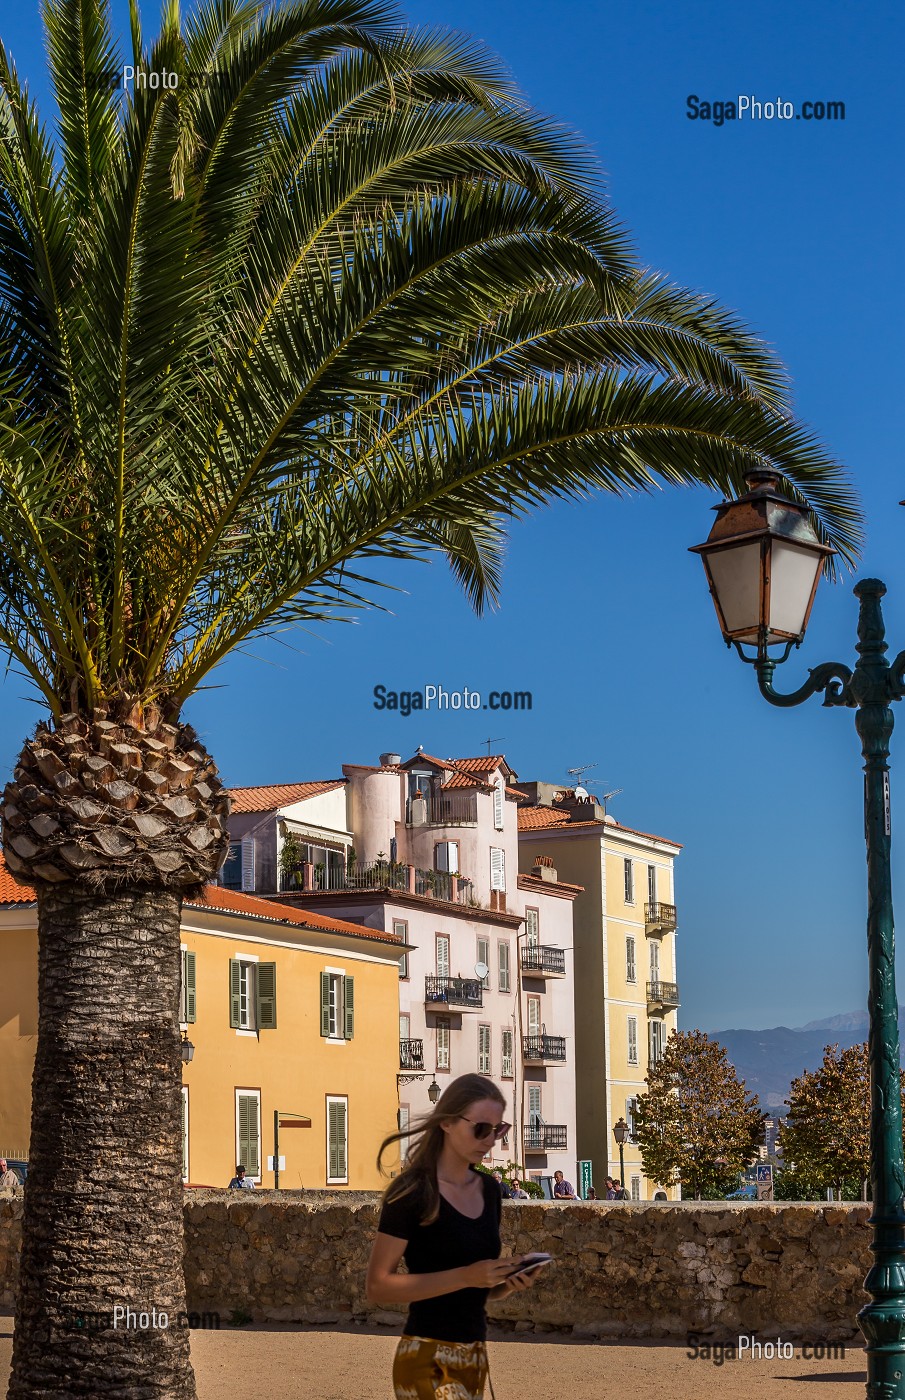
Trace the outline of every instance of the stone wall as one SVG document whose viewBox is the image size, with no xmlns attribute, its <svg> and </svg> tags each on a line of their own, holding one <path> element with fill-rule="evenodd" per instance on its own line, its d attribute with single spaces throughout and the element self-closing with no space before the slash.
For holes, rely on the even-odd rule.
<svg viewBox="0 0 905 1400">
<path fill-rule="evenodd" d="M 684 1338 L 690 1333 L 729 1342 L 741 1333 L 793 1341 L 849 1341 L 860 1336 L 854 1317 L 868 1299 L 861 1286 L 870 1264 L 868 1206 L 808 1204 L 505 1203 L 503 1214 L 504 1254 L 543 1249 L 556 1257 L 533 1288 L 511 1300 L 490 1305 L 490 1316 L 521 1330 L 573 1329 L 578 1336 Z M 364 1297 L 364 1276 L 377 1216 L 376 1197 L 368 1192 L 190 1192 L 186 1199 L 186 1279 L 190 1311 L 219 1312 L 225 1325 L 235 1312 L 254 1319 L 324 1323 L 368 1319 L 398 1327 L 403 1316 L 370 1307 Z M 12 1306 L 22 1202 L 0 1197 L 0 1307 Z"/>
</svg>

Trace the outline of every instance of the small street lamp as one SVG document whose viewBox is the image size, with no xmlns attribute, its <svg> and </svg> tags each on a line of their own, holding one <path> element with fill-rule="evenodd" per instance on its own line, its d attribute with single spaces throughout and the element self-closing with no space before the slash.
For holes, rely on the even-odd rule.
<svg viewBox="0 0 905 1400">
<path fill-rule="evenodd" d="M 821 570 L 832 551 L 818 540 L 808 521 L 808 511 L 781 493 L 778 473 L 759 470 L 746 476 L 750 491 L 736 500 L 721 503 L 708 541 L 692 550 L 702 556 L 724 639 L 754 666 L 761 693 L 771 704 L 788 708 L 822 692 L 824 706 L 853 708 L 865 764 L 864 807 L 868 878 L 869 1050 L 871 1107 L 870 1149 L 874 1262 L 863 1285 L 872 1298 L 857 1317 L 867 1341 L 867 1396 L 905 1400 L 905 1164 L 903 1158 L 898 1026 L 894 968 L 894 930 L 890 862 L 891 813 L 888 756 L 894 721 L 891 702 L 905 698 L 905 651 L 889 663 L 880 601 L 887 589 L 879 579 L 860 580 L 853 590 L 860 603 L 855 668 L 831 661 L 810 670 L 809 680 L 789 695 L 773 689 L 773 671 L 803 639 Z M 755 647 L 755 655 L 745 655 L 744 645 Z M 783 648 L 780 657 L 769 653 L 776 645 Z"/>
<path fill-rule="evenodd" d="M 189 1040 L 187 1030 L 184 1030 L 181 1044 L 181 1058 L 183 1063 L 191 1063 L 193 1059 L 195 1048 L 194 1044 Z"/>
<path fill-rule="evenodd" d="M 625 1190 L 624 1155 L 624 1144 L 630 1137 L 630 1129 L 623 1117 L 620 1117 L 613 1129 L 613 1134 L 619 1149 L 620 1169 L 620 1185 L 621 1189 Z"/>
<path fill-rule="evenodd" d="M 437 1103 L 441 1095 L 441 1089 L 435 1077 L 434 1077 L 427 1091 L 429 1099 L 433 1106 Z"/>
</svg>

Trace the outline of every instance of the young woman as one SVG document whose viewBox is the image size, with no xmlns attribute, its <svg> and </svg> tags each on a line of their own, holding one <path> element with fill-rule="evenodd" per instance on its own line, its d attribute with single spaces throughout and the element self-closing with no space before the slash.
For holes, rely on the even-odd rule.
<svg viewBox="0 0 905 1400">
<path fill-rule="evenodd" d="M 503 1298 L 532 1286 L 533 1276 L 508 1277 L 524 1256 L 500 1259 L 501 1188 L 491 1175 L 474 1170 L 495 1141 L 511 1126 L 501 1120 L 506 1101 L 492 1081 L 473 1073 L 455 1079 L 420 1124 L 386 1137 L 378 1154 L 378 1167 L 388 1146 L 404 1137 L 418 1138 L 399 1174 L 385 1191 L 367 1274 L 367 1301 L 385 1306 L 409 1304 L 409 1311 L 392 1368 L 395 1400 L 482 1400 L 487 1374 L 485 1299 Z M 403 1257 L 409 1273 L 396 1273 Z"/>
</svg>

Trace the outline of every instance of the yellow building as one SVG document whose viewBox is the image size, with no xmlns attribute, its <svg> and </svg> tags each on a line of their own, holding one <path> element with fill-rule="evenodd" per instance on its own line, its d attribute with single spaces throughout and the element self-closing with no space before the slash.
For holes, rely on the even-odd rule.
<svg viewBox="0 0 905 1400">
<path fill-rule="evenodd" d="M 519 811 L 519 867 L 528 872 L 539 853 L 553 858 L 560 878 L 584 887 L 573 905 L 576 1073 L 577 1157 L 593 1162 L 593 1181 L 600 1195 L 604 1175 L 620 1176 L 620 1159 L 612 1128 L 623 1117 L 631 1128 L 634 1099 L 644 1091 L 648 1066 L 657 1060 L 676 1022 L 679 998 L 676 962 L 676 917 L 674 862 L 682 847 L 678 843 L 619 825 L 593 798 L 547 784 L 518 782 L 533 802 Z M 651 1199 L 660 1185 L 643 1176 L 639 1150 L 629 1139 L 623 1147 L 625 1186 L 634 1199 Z M 676 1187 L 667 1194 L 678 1199 Z"/>
<path fill-rule="evenodd" d="M 378 1143 L 397 1126 L 398 1016 L 399 938 L 379 930 L 208 885 L 204 901 L 184 904 L 182 927 L 182 1025 L 195 1051 L 183 1068 L 183 1179 L 190 1185 L 226 1186 L 240 1161 L 258 1186 L 273 1187 L 274 1115 L 279 1112 L 280 1187 L 374 1189 L 384 1184 L 375 1163 Z M 37 917 L 33 890 L 15 882 L 4 867 L 0 870 L 0 934 L 4 975 L 0 987 L 0 1154 L 27 1158 L 32 1073 L 37 1035 Z"/>
</svg>

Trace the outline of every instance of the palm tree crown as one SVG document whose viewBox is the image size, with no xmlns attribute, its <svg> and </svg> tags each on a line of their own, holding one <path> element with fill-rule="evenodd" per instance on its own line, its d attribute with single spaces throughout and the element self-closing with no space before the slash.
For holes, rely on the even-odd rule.
<svg viewBox="0 0 905 1400">
<path fill-rule="evenodd" d="M 817 532 L 850 560 L 859 542 L 859 512 L 839 466 L 790 414 L 786 380 L 774 356 L 727 311 L 638 267 L 625 236 L 598 192 L 595 166 L 577 137 L 529 108 L 491 54 L 460 34 L 405 30 L 384 0 L 207 0 L 185 21 L 170 0 L 158 39 L 146 44 L 134 5 L 127 89 L 104 0 L 44 0 L 50 67 L 60 118 L 54 146 L 4 50 L 0 54 L 0 638 L 56 715 L 155 701 L 171 715 L 229 650 L 262 630 L 341 614 L 374 596 L 361 562 L 441 550 L 477 608 L 498 596 L 503 532 L 510 518 L 548 498 L 699 482 L 736 492 L 748 467 L 769 462 L 810 509 Z"/>
</svg>

